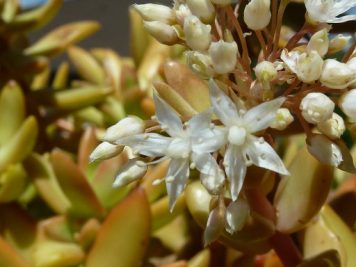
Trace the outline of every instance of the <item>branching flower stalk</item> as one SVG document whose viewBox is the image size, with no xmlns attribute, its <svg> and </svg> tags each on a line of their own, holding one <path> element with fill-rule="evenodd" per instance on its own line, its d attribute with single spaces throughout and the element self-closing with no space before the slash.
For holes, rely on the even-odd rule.
<svg viewBox="0 0 356 267">
<path fill-rule="evenodd" d="M 126 183 L 141 178 L 143 173 L 132 170 L 166 160 L 170 161 L 165 181 L 172 211 L 178 197 L 184 191 L 192 169 L 199 171 L 201 183 L 213 198 L 204 236 L 206 245 L 220 238 L 224 231 L 233 234 L 240 231 L 247 222 L 248 210 L 256 211 L 253 204 L 258 195 L 249 194 L 246 182 L 256 170 L 265 175 L 281 176 L 282 182 L 290 173 L 283 162 L 279 147 L 281 135 L 288 135 L 292 132 L 305 133 L 308 151 L 321 163 L 353 173 L 356 171 L 349 152 L 344 143 L 342 135 L 356 120 L 355 104 L 356 68 L 355 39 L 338 36 L 330 40 L 330 23 L 340 23 L 356 19 L 354 15 L 341 15 L 356 5 L 356 1 L 337 1 L 305 0 L 306 20 L 303 27 L 292 35 L 284 46 L 281 41 L 284 15 L 289 0 L 254 0 L 236 5 L 235 1 L 201 0 L 175 0 L 172 8 L 154 4 L 133 5 L 142 17 L 148 31 L 159 41 L 168 45 L 178 44 L 184 46 L 187 65 L 207 85 L 210 104 L 210 108 L 203 110 L 192 109 L 191 116 L 178 114 L 175 103 L 156 91 L 152 93 L 156 109 L 155 124 L 146 129 L 135 125 L 146 125 L 137 117 L 134 123 L 126 125 L 122 120 L 115 127 L 115 138 L 109 137 L 109 129 L 103 140 L 114 146 L 125 146 L 131 150 L 139 164 L 131 165 L 118 175 L 117 179 L 124 179 Z M 300 254 L 287 234 L 280 234 L 278 204 L 273 203 L 276 210 L 272 210 L 274 219 L 267 217 L 277 228 L 270 240 L 277 253 L 283 252 L 280 258 L 287 267 L 297 266 L 302 260 Z M 350 45 L 352 47 L 341 62 L 334 53 L 345 51 Z M 253 38 L 257 38 L 259 50 L 254 49 Z M 263 195 L 264 203 L 272 207 L 272 203 Z M 283 250 L 278 242 L 287 244 Z M 97 159 L 94 152 L 91 159 Z M 115 184 L 123 184 L 116 179 Z M 324 199 L 315 214 L 326 200 Z"/>
</svg>

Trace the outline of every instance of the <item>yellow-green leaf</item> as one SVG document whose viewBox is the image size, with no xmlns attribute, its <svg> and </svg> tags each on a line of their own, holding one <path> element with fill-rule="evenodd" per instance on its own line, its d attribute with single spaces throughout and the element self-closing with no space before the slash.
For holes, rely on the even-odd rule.
<svg viewBox="0 0 356 267">
<path fill-rule="evenodd" d="M 27 175 L 24 169 L 21 164 L 17 164 L 13 165 L 9 165 L 7 169 L 4 172 L 0 173 L 0 203 L 9 202 L 16 200 L 24 191 L 26 189 L 27 181 Z"/>
<path fill-rule="evenodd" d="M 19 255 L 16 252 L 11 246 L 0 237 L 0 266 L 9 267 L 32 267 L 27 263 L 26 263 L 24 259 Z"/>
</svg>

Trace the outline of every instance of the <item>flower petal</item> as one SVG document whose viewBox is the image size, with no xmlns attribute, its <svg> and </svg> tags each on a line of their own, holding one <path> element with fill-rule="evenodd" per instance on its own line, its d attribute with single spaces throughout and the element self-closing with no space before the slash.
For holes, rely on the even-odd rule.
<svg viewBox="0 0 356 267">
<path fill-rule="evenodd" d="M 262 168 L 268 169 L 283 175 L 290 175 L 279 156 L 271 146 L 262 138 L 257 138 L 253 136 L 249 136 L 247 140 L 244 148 L 245 152 L 252 162 L 253 164 Z"/>
<path fill-rule="evenodd" d="M 221 147 L 225 145 L 226 141 L 226 132 L 224 128 L 216 127 L 212 128 L 214 129 L 208 128 L 200 131 L 198 136 L 193 136 L 192 139 L 192 150 L 196 153 L 200 154 L 203 153 L 207 153 L 214 152 L 221 148 Z"/>
<path fill-rule="evenodd" d="M 209 129 L 210 127 L 212 113 L 212 109 L 210 108 L 206 110 L 205 111 L 193 116 L 192 117 L 188 122 L 188 127 L 190 132 L 192 136 L 197 135 L 199 135 L 199 132 L 203 129 Z"/>
<path fill-rule="evenodd" d="M 119 144 L 128 146 L 133 149 L 134 153 L 152 157 L 157 157 L 166 155 L 166 150 L 172 139 L 172 138 L 167 137 L 154 133 L 147 133 L 145 134 L 133 135 L 133 136 L 122 138 L 117 141 Z"/>
<path fill-rule="evenodd" d="M 231 125 L 234 120 L 238 120 L 239 119 L 239 115 L 238 113 L 235 105 L 227 95 L 221 90 L 213 79 L 210 79 L 209 83 L 210 99 L 212 105 L 214 109 L 214 112 L 219 118 L 223 123 L 223 124 L 228 126 Z"/>
<path fill-rule="evenodd" d="M 237 200 L 240 192 L 242 188 L 246 174 L 247 167 L 241 151 L 240 151 L 238 146 L 229 145 L 225 153 L 224 160 L 225 171 L 230 182 L 230 191 L 233 201 Z"/>
<path fill-rule="evenodd" d="M 219 166 L 216 161 L 211 155 L 206 153 L 207 154 L 193 154 L 192 159 L 201 174 L 201 181 L 205 188 L 212 194 L 216 195 L 220 193 L 224 185 L 225 181 L 225 177 L 223 172 Z"/>
<path fill-rule="evenodd" d="M 172 159 L 169 165 L 169 166 L 166 179 L 166 183 L 167 193 L 169 197 L 169 206 L 170 212 L 172 212 L 174 208 L 177 199 L 184 189 L 189 176 L 189 160 L 185 159 Z"/>
<path fill-rule="evenodd" d="M 157 95 L 153 93 L 154 104 L 155 102 L 156 115 L 157 119 L 167 133 L 171 136 L 179 136 L 182 134 L 183 130 L 183 126 L 181 121 L 177 113 L 162 99 Z"/>
<path fill-rule="evenodd" d="M 280 97 L 271 101 L 265 102 L 261 104 L 254 107 L 246 112 L 243 117 L 243 120 L 247 128 L 250 133 L 254 133 L 264 129 L 268 128 L 275 119 L 276 114 L 278 110 L 282 105 L 286 98 L 284 97 Z"/>
<path fill-rule="evenodd" d="M 225 217 L 226 225 L 225 227 L 226 231 L 232 234 L 236 232 L 241 230 L 245 225 L 249 217 L 250 213 L 250 208 L 247 201 L 241 198 L 239 199 L 231 202 L 227 208 L 226 210 Z"/>
</svg>

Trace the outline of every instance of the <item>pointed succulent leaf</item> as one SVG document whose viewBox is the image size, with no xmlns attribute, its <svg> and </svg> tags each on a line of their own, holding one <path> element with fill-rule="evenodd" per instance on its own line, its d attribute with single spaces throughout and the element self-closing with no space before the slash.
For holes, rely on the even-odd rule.
<svg viewBox="0 0 356 267">
<path fill-rule="evenodd" d="M 16 31 L 26 31 L 26 32 L 35 30 L 40 28 L 47 24 L 58 12 L 62 5 L 63 0 L 50 0 L 45 4 L 38 7 L 32 10 L 16 15 L 7 25 L 11 30 Z"/>
<path fill-rule="evenodd" d="M 98 267 L 96 266 L 107 267 L 117 266 L 128 267 L 141 266 L 150 235 L 150 224 L 151 218 L 149 204 L 143 188 L 137 188 L 120 203 L 115 207 L 111 211 L 104 221 L 97 236 L 95 241 L 88 254 L 86 262 L 86 267 Z"/>
<path fill-rule="evenodd" d="M 55 174 L 61 187 L 71 203 L 71 205 L 69 213 L 75 216 L 84 217 L 91 217 L 89 216 L 99 217 L 104 214 L 104 209 L 98 199 L 94 191 L 81 171 L 74 163 L 69 156 L 62 151 L 58 150 L 54 150 L 50 156 L 50 160 L 52 164 Z"/>
<path fill-rule="evenodd" d="M 5 240 L 4 242 L 4 239 L 0 237 L 0 266 L 4 266 L 21 267 L 30 267 L 31 265 L 26 262 Z"/>
<path fill-rule="evenodd" d="M 23 122 L 21 126 L 13 136 L 9 139 L 7 143 L 3 145 L 0 149 L 0 172 L 4 170 L 9 164 L 14 164 L 20 162 L 26 158 L 31 152 L 35 144 L 37 136 L 38 128 L 37 122 L 34 117 L 30 116 Z"/>
<path fill-rule="evenodd" d="M 211 258 L 211 253 L 209 249 L 204 249 L 191 258 L 188 263 L 188 267 L 206 267 L 210 266 Z"/>
<path fill-rule="evenodd" d="M 39 222 L 38 227 L 39 231 L 44 234 L 45 237 L 54 241 L 67 242 L 73 242 L 73 236 L 71 227 L 70 222 L 67 217 L 61 215 L 59 216 L 55 216 L 44 220 Z"/>
<path fill-rule="evenodd" d="M 59 214 L 64 214 L 67 212 L 71 205 L 69 201 L 62 191 L 56 178 L 52 167 L 49 161 L 46 157 L 33 153 L 24 161 L 24 164 L 26 171 L 31 179 L 37 190 L 39 194 L 50 208 L 54 211 Z"/>
<path fill-rule="evenodd" d="M 20 6 L 20 4 L 18 0 L 7 0 L 9 1 L 4 1 L 2 11 L 1 17 L 4 22 L 9 23 L 12 21 L 19 10 Z"/>
<path fill-rule="evenodd" d="M 205 81 L 202 81 L 199 77 L 192 73 L 190 69 L 186 66 L 180 63 L 173 61 L 169 61 L 164 64 L 164 71 L 166 79 L 168 84 L 192 106 L 195 111 L 201 112 L 205 110 L 210 107 L 209 94 L 209 90 L 207 85 Z"/>
<path fill-rule="evenodd" d="M 277 221 L 277 229 L 284 233 L 292 233 L 304 227 L 319 211 L 325 202 L 328 195 L 333 177 L 332 172 L 332 167 L 322 164 L 311 156 L 305 148 L 302 148 L 298 153 L 292 162 L 289 168 L 291 175 L 283 177 L 278 187 L 274 200 L 274 205 L 278 214 Z M 303 194 L 303 198 L 299 197 Z M 295 200 L 299 198 L 299 202 Z"/>
<path fill-rule="evenodd" d="M 0 134 L 0 145 L 7 143 L 12 136 L 16 133 L 21 124 L 25 118 L 25 101 L 24 96 L 21 89 L 18 84 L 14 81 L 10 81 L 1 91 L 0 98 L 0 125 L 1 129 Z"/>
<path fill-rule="evenodd" d="M 80 76 L 85 80 L 98 85 L 105 83 L 105 75 L 104 71 L 102 67 L 99 63 L 90 53 L 79 47 L 73 46 L 67 49 L 69 58 L 73 64 L 77 71 Z"/>
<path fill-rule="evenodd" d="M 53 80 L 52 87 L 56 90 L 60 89 L 64 89 L 67 86 L 69 74 L 69 66 L 68 62 L 62 62 L 58 67 Z"/>
<path fill-rule="evenodd" d="M 15 200 L 25 191 L 27 183 L 27 175 L 24 169 L 20 163 L 15 165 L 9 165 L 7 169 L 0 174 L 0 203 L 10 202 Z"/>
<path fill-rule="evenodd" d="M 78 165 L 81 169 L 84 173 L 85 172 L 87 167 L 88 167 L 89 161 L 89 157 L 91 153 L 95 148 L 98 142 L 97 138 L 96 137 L 95 130 L 93 127 L 89 127 L 87 128 L 86 128 L 80 140 L 78 151 Z"/>
<path fill-rule="evenodd" d="M 39 40 L 34 44 L 23 51 L 27 55 L 40 55 L 53 56 L 59 54 L 71 45 L 78 42 L 97 31 L 100 27 L 97 22 L 89 21 L 84 21 L 80 22 L 76 22 L 67 24 L 59 27 L 55 29 Z"/>
</svg>

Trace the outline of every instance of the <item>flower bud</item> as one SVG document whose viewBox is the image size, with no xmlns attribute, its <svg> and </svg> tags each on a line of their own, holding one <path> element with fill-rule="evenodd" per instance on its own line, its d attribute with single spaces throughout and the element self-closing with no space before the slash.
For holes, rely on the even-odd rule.
<svg viewBox="0 0 356 267">
<path fill-rule="evenodd" d="M 318 124 L 317 125 L 318 130 L 322 133 L 329 137 L 331 139 L 338 139 L 342 135 L 345 130 L 345 125 L 344 121 L 342 117 L 335 113 L 333 113 L 331 118 Z"/>
<path fill-rule="evenodd" d="M 187 59 L 187 63 L 191 70 L 198 75 L 204 78 L 208 78 L 213 77 L 215 73 L 210 56 L 199 52 L 193 51 L 188 51 L 186 54 Z"/>
<path fill-rule="evenodd" d="M 220 74 L 225 74 L 233 71 L 235 68 L 237 61 L 238 48 L 236 43 L 234 42 L 225 42 L 221 40 L 217 42 L 213 42 L 210 46 L 209 51 L 210 56 L 212 60 L 215 71 Z"/>
<path fill-rule="evenodd" d="M 175 20 L 175 15 L 172 9 L 166 6 L 157 4 L 143 4 L 137 5 L 139 4 L 134 4 L 133 6 L 138 12 L 144 20 L 149 21 L 159 21 L 163 23 L 170 24 L 174 24 L 176 19 Z"/>
<path fill-rule="evenodd" d="M 300 104 L 300 109 L 305 120 L 310 123 L 317 124 L 331 118 L 335 105 L 330 99 L 330 98 L 325 95 L 321 93 L 310 93 L 304 97 Z"/>
<path fill-rule="evenodd" d="M 224 6 L 229 5 L 233 2 L 230 0 L 211 0 L 211 2 L 217 5 Z"/>
<path fill-rule="evenodd" d="M 90 155 L 89 159 L 91 163 L 92 162 L 99 160 L 103 160 L 111 158 L 121 153 L 124 147 L 119 145 L 115 145 L 108 142 L 103 142 L 99 144 Z"/>
<path fill-rule="evenodd" d="M 184 30 L 186 42 L 187 44 L 192 50 L 205 51 L 209 48 L 211 41 L 211 37 L 210 30 L 211 32 L 211 27 L 212 26 L 203 24 L 196 16 L 190 16 L 185 19 L 184 24 Z"/>
<path fill-rule="evenodd" d="M 347 64 L 336 61 L 338 60 L 332 59 L 328 59 L 326 60 L 325 60 L 320 80 L 323 85 L 334 89 L 344 89 L 346 88 L 353 83 L 356 79 L 355 74 L 352 70 Z"/>
<path fill-rule="evenodd" d="M 167 24 L 163 23 L 159 21 L 144 21 L 144 26 L 149 33 L 162 44 L 171 45 L 176 44 L 178 41 L 178 37 L 177 33 L 173 27 Z"/>
<path fill-rule="evenodd" d="M 214 22 L 213 21 L 215 17 L 215 9 L 210 0 L 186 0 L 186 3 L 191 11 L 193 15 L 197 16 L 201 21 L 208 24 L 212 22 Z"/>
<path fill-rule="evenodd" d="M 106 132 L 102 140 L 113 143 L 117 142 L 118 139 L 128 136 L 143 133 L 145 126 L 144 121 L 139 118 L 135 116 L 128 116 L 106 130 Z"/>
<path fill-rule="evenodd" d="M 175 13 L 177 22 L 181 25 L 183 26 L 184 25 L 184 21 L 186 17 L 191 16 L 192 14 L 189 8 L 186 4 L 179 4 L 175 9 Z"/>
<path fill-rule="evenodd" d="M 328 50 L 329 42 L 327 29 L 323 29 L 313 34 L 307 46 L 307 52 L 309 53 L 312 51 L 316 51 L 321 57 L 325 56 Z"/>
<path fill-rule="evenodd" d="M 338 34 L 338 35 L 331 40 L 330 40 L 328 52 L 330 54 L 336 53 L 344 49 L 348 44 L 351 38 L 351 36 L 345 36 L 342 34 Z"/>
<path fill-rule="evenodd" d="M 266 27 L 269 23 L 271 18 L 270 5 L 270 0 L 251 0 L 246 6 L 244 12 L 244 20 L 249 29 L 256 30 L 261 30 Z"/>
<path fill-rule="evenodd" d="M 344 113 L 348 116 L 351 122 L 356 122 L 356 89 L 353 89 L 349 91 L 342 96 L 339 102 L 339 106 Z"/>
<path fill-rule="evenodd" d="M 258 63 L 255 68 L 255 72 L 256 76 L 259 81 L 268 82 L 269 82 L 273 80 L 277 77 L 277 71 L 275 68 L 274 64 L 268 61 L 263 61 L 259 63 Z"/>
<path fill-rule="evenodd" d="M 283 130 L 287 128 L 294 120 L 294 118 L 291 114 L 289 110 L 286 108 L 282 108 L 278 109 L 276 114 L 275 119 L 271 124 L 270 127 L 277 130 Z"/>
<path fill-rule="evenodd" d="M 146 174 L 147 170 L 147 164 L 144 162 L 140 160 L 136 159 L 131 159 L 120 169 L 113 183 L 113 188 L 121 187 L 141 178 Z"/>
</svg>

